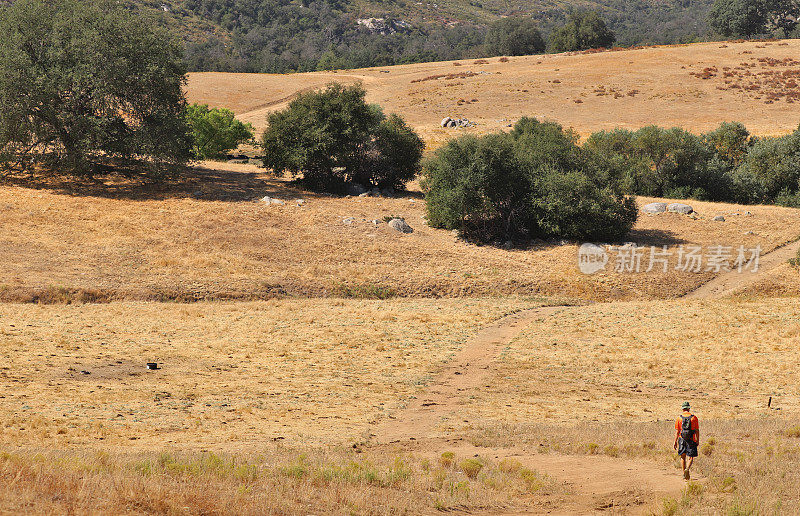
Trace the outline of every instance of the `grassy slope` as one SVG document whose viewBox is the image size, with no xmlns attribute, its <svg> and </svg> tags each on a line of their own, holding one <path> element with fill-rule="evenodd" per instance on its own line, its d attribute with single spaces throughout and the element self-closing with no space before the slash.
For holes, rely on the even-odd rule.
<svg viewBox="0 0 800 516">
<path fill-rule="evenodd" d="M 526 249 L 510 250 L 466 244 L 447 231 L 431 228 L 424 223 L 424 201 L 415 193 L 399 198 L 338 198 L 302 192 L 250 165 L 213 165 L 162 191 L 118 182 L 107 189 L 71 183 L 0 187 L 0 224 L 16 228 L 0 241 L 0 300 L 23 301 L 45 295 L 44 301 L 69 301 L 71 289 L 97 299 L 260 299 L 278 297 L 362 296 L 467 297 L 494 295 L 547 295 L 594 300 L 671 298 L 684 294 L 711 277 L 711 273 L 685 273 L 674 270 L 635 274 L 609 272 L 588 276 L 578 272 L 576 243 L 539 242 Z M 765 252 L 797 236 L 798 210 L 761 206 L 750 207 L 694 202 L 701 219 L 672 214 L 641 217 L 629 239 L 641 245 L 669 245 L 674 249 L 681 244 L 761 246 Z M 411 235 L 400 235 L 383 222 L 384 216 L 403 216 L 415 230 Z M 266 195 L 286 200 L 285 206 L 267 205 L 258 200 Z M 709 220 L 719 213 L 728 215 L 725 224 Z M 297 205 L 296 198 L 306 199 L 304 205 Z"/>
</svg>

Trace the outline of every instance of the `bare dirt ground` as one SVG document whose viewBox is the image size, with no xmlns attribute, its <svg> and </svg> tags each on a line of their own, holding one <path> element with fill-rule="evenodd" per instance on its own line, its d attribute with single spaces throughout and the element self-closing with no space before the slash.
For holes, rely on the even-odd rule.
<svg viewBox="0 0 800 516">
<path fill-rule="evenodd" d="M 491 132 L 503 129 L 521 116 L 534 116 L 559 122 L 585 136 L 591 132 L 619 127 L 634 129 L 651 124 L 682 127 L 695 132 L 706 131 L 732 119 L 743 122 L 756 135 L 780 135 L 794 130 L 798 126 L 796 103 L 800 89 L 790 78 L 800 67 L 796 59 L 800 46 L 798 39 L 775 42 L 707 43 L 574 55 L 567 54 L 512 57 L 505 63 L 493 58 L 483 65 L 470 61 L 430 63 L 357 70 L 286 75 L 205 73 L 191 75 L 187 90 L 190 101 L 232 109 L 242 119 L 263 130 L 268 112 L 284 107 L 295 93 L 336 81 L 345 83 L 362 82 L 368 93 L 368 100 L 380 104 L 387 112 L 399 112 L 434 148 L 454 134 Z M 444 116 L 465 117 L 480 124 L 472 129 L 443 129 L 438 125 Z"/>
</svg>

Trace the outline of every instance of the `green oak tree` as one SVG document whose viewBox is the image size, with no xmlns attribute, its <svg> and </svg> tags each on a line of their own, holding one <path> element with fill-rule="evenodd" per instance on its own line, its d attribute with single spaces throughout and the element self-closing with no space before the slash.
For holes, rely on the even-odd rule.
<svg viewBox="0 0 800 516">
<path fill-rule="evenodd" d="M 190 141 L 184 116 L 185 100 L 182 88 L 185 78 L 181 44 L 152 18 L 122 8 L 118 2 L 97 0 L 19 0 L 0 9 L 0 170 L 21 169 L 80 175 L 92 175 L 114 169 L 132 173 L 139 172 L 159 178 L 186 163 L 190 156 Z"/>
</svg>

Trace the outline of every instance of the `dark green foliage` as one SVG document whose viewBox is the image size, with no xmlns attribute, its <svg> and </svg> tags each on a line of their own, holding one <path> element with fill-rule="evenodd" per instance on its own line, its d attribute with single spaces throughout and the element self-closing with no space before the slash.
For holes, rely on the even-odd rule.
<svg viewBox="0 0 800 516">
<path fill-rule="evenodd" d="M 491 56 L 502 55 L 516 56 L 536 54 L 545 51 L 545 43 L 537 27 L 536 23 L 532 18 L 522 17 L 508 17 L 499 19 L 491 24 L 487 33 L 485 45 L 486 53 Z"/>
<path fill-rule="evenodd" d="M 189 126 L 192 133 L 193 149 L 193 155 L 200 159 L 217 159 L 225 157 L 226 153 L 249 141 L 254 138 L 254 129 L 250 123 L 245 124 L 236 119 L 234 113 L 226 109 L 211 109 L 206 105 L 194 104 L 187 106 L 186 115 Z"/>
<path fill-rule="evenodd" d="M 596 158 L 614 171 L 619 179 L 624 191 L 641 195 L 660 196 L 676 195 L 684 197 L 710 198 L 709 190 L 716 190 L 715 179 L 709 176 L 706 166 L 708 159 L 708 150 L 700 138 L 680 129 L 674 128 L 668 130 L 653 126 L 648 126 L 634 132 L 623 130 L 594 133 L 586 142 L 585 147 L 594 154 Z"/>
<path fill-rule="evenodd" d="M 564 25 L 575 6 L 574 2 L 512 2 L 506 5 L 480 1 L 413 4 L 400 0 L 371 0 L 365 3 L 351 0 L 241 0 L 119 0 L 126 4 L 156 10 L 174 26 L 184 28 L 188 68 L 194 71 L 282 72 L 379 66 L 406 63 L 480 57 L 483 52 L 487 28 L 497 17 L 497 12 L 530 13 L 544 35 Z M 621 46 L 672 43 L 686 43 L 700 40 L 708 34 L 707 19 L 712 0 L 661 0 L 657 2 L 621 0 L 589 0 L 580 7 L 599 11 Z M 385 29 L 377 31 L 358 25 L 355 20 L 374 16 L 386 19 Z M 457 21 L 453 26 L 430 21 L 442 17 Z M 160 12 L 163 5 L 170 13 Z"/>
<path fill-rule="evenodd" d="M 779 138 L 767 138 L 761 139 L 755 143 L 742 163 L 735 171 L 735 177 L 737 188 L 743 202 L 761 202 L 765 203 L 776 202 L 782 204 L 792 205 L 796 204 L 798 191 L 800 187 L 800 128 L 793 133 Z"/>
<path fill-rule="evenodd" d="M 331 84 L 325 90 L 302 94 L 290 103 L 287 109 L 273 113 L 268 118 L 269 125 L 262 138 L 265 166 L 277 172 L 287 171 L 298 177 L 302 176 L 303 183 L 314 190 L 342 191 L 347 183 L 358 182 L 365 186 L 389 187 L 400 188 L 418 173 L 423 146 L 421 139 L 396 114 L 386 118 L 378 106 L 366 104 L 365 91 L 360 85 L 346 87 L 339 84 Z"/>
<path fill-rule="evenodd" d="M 115 2 L 67 0 L 19 0 L 0 10 L 0 165 L 32 170 L 38 166 L 49 172 L 90 175 L 105 171 L 113 164 L 128 172 L 141 172 L 159 178 L 190 158 L 190 147 L 184 115 L 185 102 L 182 90 L 185 79 L 181 45 L 148 17 L 137 16 L 119 7 Z"/>
<path fill-rule="evenodd" d="M 766 4 L 765 0 L 715 0 L 709 15 L 709 23 L 712 29 L 725 37 L 749 37 L 766 32 L 767 17 Z"/>
<path fill-rule="evenodd" d="M 354 180 L 363 185 L 371 184 L 381 188 L 403 189 L 406 183 L 414 178 L 419 172 L 425 144 L 414 130 L 410 128 L 398 114 L 390 114 L 388 118 L 384 119 L 374 132 L 373 152 L 368 156 L 368 166 L 364 168 L 367 174 Z"/>
<path fill-rule="evenodd" d="M 800 1 L 796 0 L 716 0 L 713 5 L 709 14 L 709 23 L 712 29 L 725 37 L 750 37 L 761 34 L 774 34 L 780 37 L 790 37 L 797 26 L 800 15 Z"/>
<path fill-rule="evenodd" d="M 603 167 L 612 171 L 609 182 L 616 181 L 625 193 L 673 198 L 691 198 L 740 203 L 768 203 L 800 207 L 800 128 L 792 134 L 778 138 L 754 139 L 741 123 L 724 123 L 717 129 L 698 137 L 680 129 L 664 129 L 653 126 L 634 131 L 621 130 L 595 133 L 588 138 L 584 146 Z"/>
<path fill-rule="evenodd" d="M 536 237 L 558 237 L 574 239 L 619 239 L 629 231 L 636 219 L 635 203 L 620 194 L 614 183 L 602 186 L 599 182 L 610 175 L 592 162 L 591 156 L 576 145 L 576 136 L 553 123 L 541 123 L 533 119 L 522 118 L 511 133 L 493 134 L 481 137 L 465 136 L 450 141 L 436 152 L 425 164 L 423 186 L 426 196 L 429 223 L 434 227 L 458 230 L 466 238 L 482 243 L 509 240 L 523 240 Z"/>
<path fill-rule="evenodd" d="M 562 52 L 611 47 L 616 40 L 615 36 L 608 28 L 597 12 L 593 11 L 578 11 L 571 14 L 565 26 L 552 30 L 548 43 L 549 50 L 555 52 Z"/>
</svg>

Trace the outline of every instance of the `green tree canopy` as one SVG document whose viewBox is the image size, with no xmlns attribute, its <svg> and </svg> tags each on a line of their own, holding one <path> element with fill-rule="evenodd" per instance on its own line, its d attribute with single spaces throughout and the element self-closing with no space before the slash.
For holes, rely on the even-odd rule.
<svg viewBox="0 0 800 516">
<path fill-rule="evenodd" d="M 189 159 L 190 145 L 184 115 L 185 101 L 182 89 L 185 79 L 181 45 L 153 19 L 134 14 L 112 1 L 49 0 L 18 0 L 0 11 L 0 166 L 32 169 L 41 165 L 48 171 L 89 175 L 106 170 L 110 164 L 124 163 L 135 170 L 158 176 Z"/>
<path fill-rule="evenodd" d="M 571 13 L 565 26 L 553 30 L 549 38 L 549 47 L 551 51 L 560 52 L 583 50 L 594 48 L 609 47 L 616 41 L 615 36 L 606 25 L 597 12 L 593 11 L 578 11 Z"/>
<path fill-rule="evenodd" d="M 208 105 L 192 104 L 187 107 L 187 121 L 192 132 L 193 148 L 193 156 L 202 159 L 217 159 L 225 156 L 227 152 L 236 148 L 243 143 L 252 140 L 254 136 L 254 129 L 250 123 L 246 124 L 236 119 L 232 111 L 225 109 L 209 109 Z"/>
<path fill-rule="evenodd" d="M 506 17 L 495 21 L 490 25 L 485 41 L 486 52 L 490 55 L 507 55 L 514 56 L 535 54 L 544 52 L 546 46 L 534 20 L 527 17 Z"/>
<path fill-rule="evenodd" d="M 321 190 L 341 191 L 348 183 L 359 183 L 365 186 L 401 188 L 418 173 L 424 144 L 417 134 L 396 114 L 386 118 L 379 106 L 366 104 L 365 91 L 361 85 L 346 86 L 332 84 L 323 90 L 301 94 L 289 104 L 287 109 L 270 114 L 267 128 L 262 137 L 265 166 L 277 172 L 287 171 L 303 180 L 308 187 Z"/>
<path fill-rule="evenodd" d="M 712 29 L 725 37 L 748 37 L 758 34 L 764 34 L 767 30 L 766 26 L 768 19 L 767 2 L 763 0 L 715 0 L 709 15 L 709 23 Z"/>
<path fill-rule="evenodd" d="M 635 202 L 621 194 L 616 182 L 608 181 L 609 173 L 591 159 L 591 154 L 577 146 L 577 136 L 553 123 L 542 123 L 530 118 L 522 118 L 511 133 L 493 134 L 481 137 L 465 136 L 450 141 L 436 152 L 425 164 L 423 186 L 426 197 L 429 223 L 435 227 L 459 230 L 464 237 L 480 242 L 523 240 L 536 237 L 558 237 L 574 239 L 613 240 L 623 237 L 631 228 L 637 217 Z"/>
</svg>

